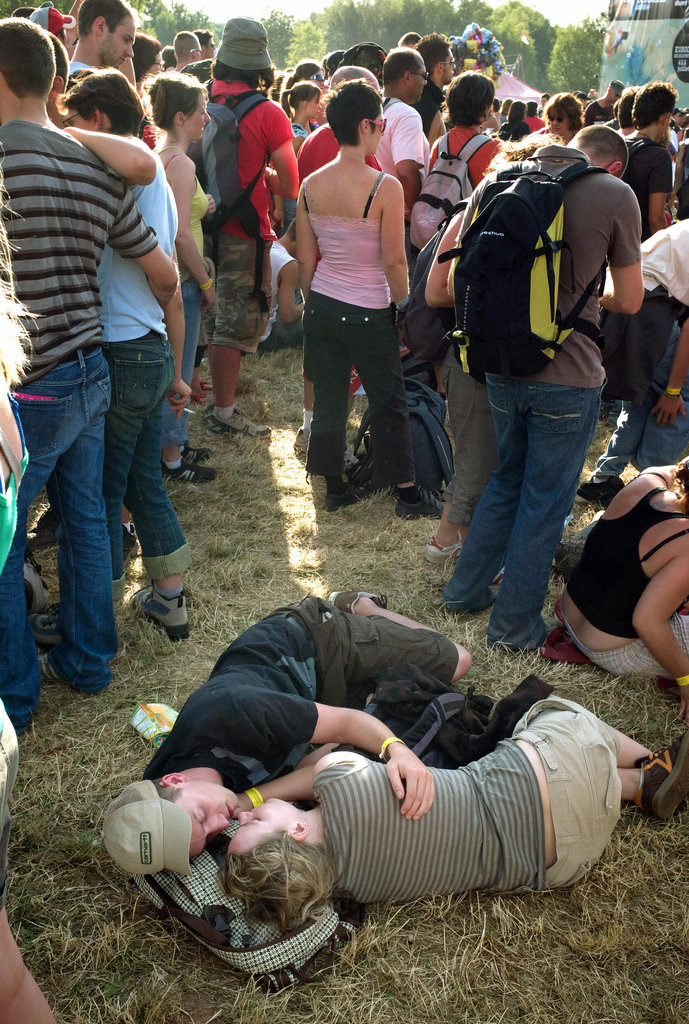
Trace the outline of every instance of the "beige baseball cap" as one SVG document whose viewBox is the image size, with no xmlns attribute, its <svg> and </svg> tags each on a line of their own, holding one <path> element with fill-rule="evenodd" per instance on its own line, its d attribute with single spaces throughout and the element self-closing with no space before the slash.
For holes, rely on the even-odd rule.
<svg viewBox="0 0 689 1024">
<path fill-rule="evenodd" d="M 154 874 L 164 868 L 185 875 L 190 875 L 189 850 L 193 823 L 187 812 L 172 801 L 161 799 L 153 782 L 147 780 L 130 784 L 106 809 L 103 833 L 105 846 L 113 860 L 126 871 L 136 874 Z"/>
</svg>

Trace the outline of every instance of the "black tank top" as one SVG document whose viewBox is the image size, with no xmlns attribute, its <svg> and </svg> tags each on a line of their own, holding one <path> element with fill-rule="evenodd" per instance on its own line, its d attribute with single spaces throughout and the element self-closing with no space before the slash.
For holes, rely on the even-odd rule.
<svg viewBox="0 0 689 1024">
<path fill-rule="evenodd" d="M 633 508 L 619 518 L 598 521 L 587 539 L 581 558 L 567 585 L 567 591 L 579 610 L 594 627 L 606 633 L 634 640 L 639 637 L 633 626 L 633 615 L 637 604 L 649 580 L 642 567 L 642 563 L 663 546 L 679 536 L 689 533 L 689 529 L 681 530 L 662 540 L 643 559 L 639 559 L 639 542 L 649 527 L 673 518 L 687 519 L 683 512 L 664 511 L 653 508 L 650 503 L 653 497 L 667 490 L 663 487 L 658 487 L 644 495 Z"/>
</svg>

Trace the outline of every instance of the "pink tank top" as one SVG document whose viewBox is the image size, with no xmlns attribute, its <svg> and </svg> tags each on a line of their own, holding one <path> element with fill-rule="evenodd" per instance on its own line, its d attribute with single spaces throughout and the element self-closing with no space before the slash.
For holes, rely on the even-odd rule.
<svg viewBox="0 0 689 1024">
<path fill-rule="evenodd" d="M 381 236 L 381 220 L 368 218 L 371 206 L 385 175 L 382 171 L 376 181 L 367 201 L 362 218 L 339 217 L 309 212 L 305 188 L 303 192 L 305 206 L 318 241 L 321 258 L 317 265 L 312 282 L 312 290 L 325 296 L 360 307 L 375 309 L 388 307 L 390 300 L 390 294 L 382 263 Z"/>
</svg>

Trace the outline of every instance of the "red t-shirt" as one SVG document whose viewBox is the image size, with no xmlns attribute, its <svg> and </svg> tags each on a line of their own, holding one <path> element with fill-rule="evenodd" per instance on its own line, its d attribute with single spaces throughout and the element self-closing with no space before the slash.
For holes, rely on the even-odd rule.
<svg viewBox="0 0 689 1024">
<path fill-rule="evenodd" d="M 500 139 L 490 137 L 469 160 L 468 165 L 470 179 L 474 188 L 483 179 L 492 160 L 501 147 Z M 474 128 L 467 126 L 458 126 L 451 129 L 449 133 L 449 147 L 450 153 L 456 155 L 462 148 L 468 140 L 478 133 Z M 435 142 L 431 151 L 429 168 L 432 169 L 436 161 L 439 143 L 443 137 Z"/>
<path fill-rule="evenodd" d="M 258 104 L 243 117 L 240 128 L 241 136 L 238 145 L 238 159 L 240 183 L 244 187 L 248 186 L 268 157 L 285 143 L 292 140 L 293 136 L 290 120 L 280 106 L 270 100 Z M 265 176 L 261 174 L 251 194 L 251 200 L 259 215 L 262 237 L 267 240 L 276 240 L 276 236 L 271 227 L 269 217 L 272 201 L 265 180 Z M 235 95 L 248 91 L 247 83 L 218 81 L 211 86 L 211 97 Z M 221 233 L 244 238 L 250 238 L 236 218 L 231 218 L 221 229 Z"/>
<path fill-rule="evenodd" d="M 336 158 L 339 152 L 339 146 L 330 125 L 321 126 L 306 139 L 300 148 L 297 159 L 300 184 L 309 175 L 327 164 Z M 379 172 L 382 168 L 376 156 L 372 155 L 365 157 L 365 162 Z"/>
<path fill-rule="evenodd" d="M 545 122 L 543 119 L 537 116 L 529 117 L 528 116 L 524 118 L 532 133 L 540 130 L 546 127 Z"/>
</svg>

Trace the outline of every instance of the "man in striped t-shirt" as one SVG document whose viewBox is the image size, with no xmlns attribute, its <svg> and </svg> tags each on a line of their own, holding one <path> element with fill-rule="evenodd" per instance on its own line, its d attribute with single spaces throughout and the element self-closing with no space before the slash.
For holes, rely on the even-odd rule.
<svg viewBox="0 0 689 1024">
<path fill-rule="evenodd" d="M 41 678 L 65 682 L 87 693 L 99 692 L 112 680 L 108 663 L 118 650 L 111 589 L 111 561 L 101 484 L 104 446 L 104 416 L 111 396 L 108 369 L 102 354 L 97 270 L 107 241 L 122 257 L 134 259 L 147 275 L 153 292 L 162 303 L 171 300 L 177 284 L 176 268 L 142 219 L 123 181 L 96 157 L 50 123 L 45 106 L 55 75 L 55 62 L 48 34 L 25 19 L 0 20 L 0 159 L 7 196 L 1 212 L 10 241 L 17 295 L 31 313 L 24 320 L 30 340 L 30 365 L 17 397 L 30 459 L 18 500 L 16 536 L 0 581 L 0 694 L 17 732 L 25 731 L 38 700 Z M 25 610 L 23 566 L 27 509 L 44 484 L 60 522 L 58 643 L 39 665 Z"/>
</svg>

